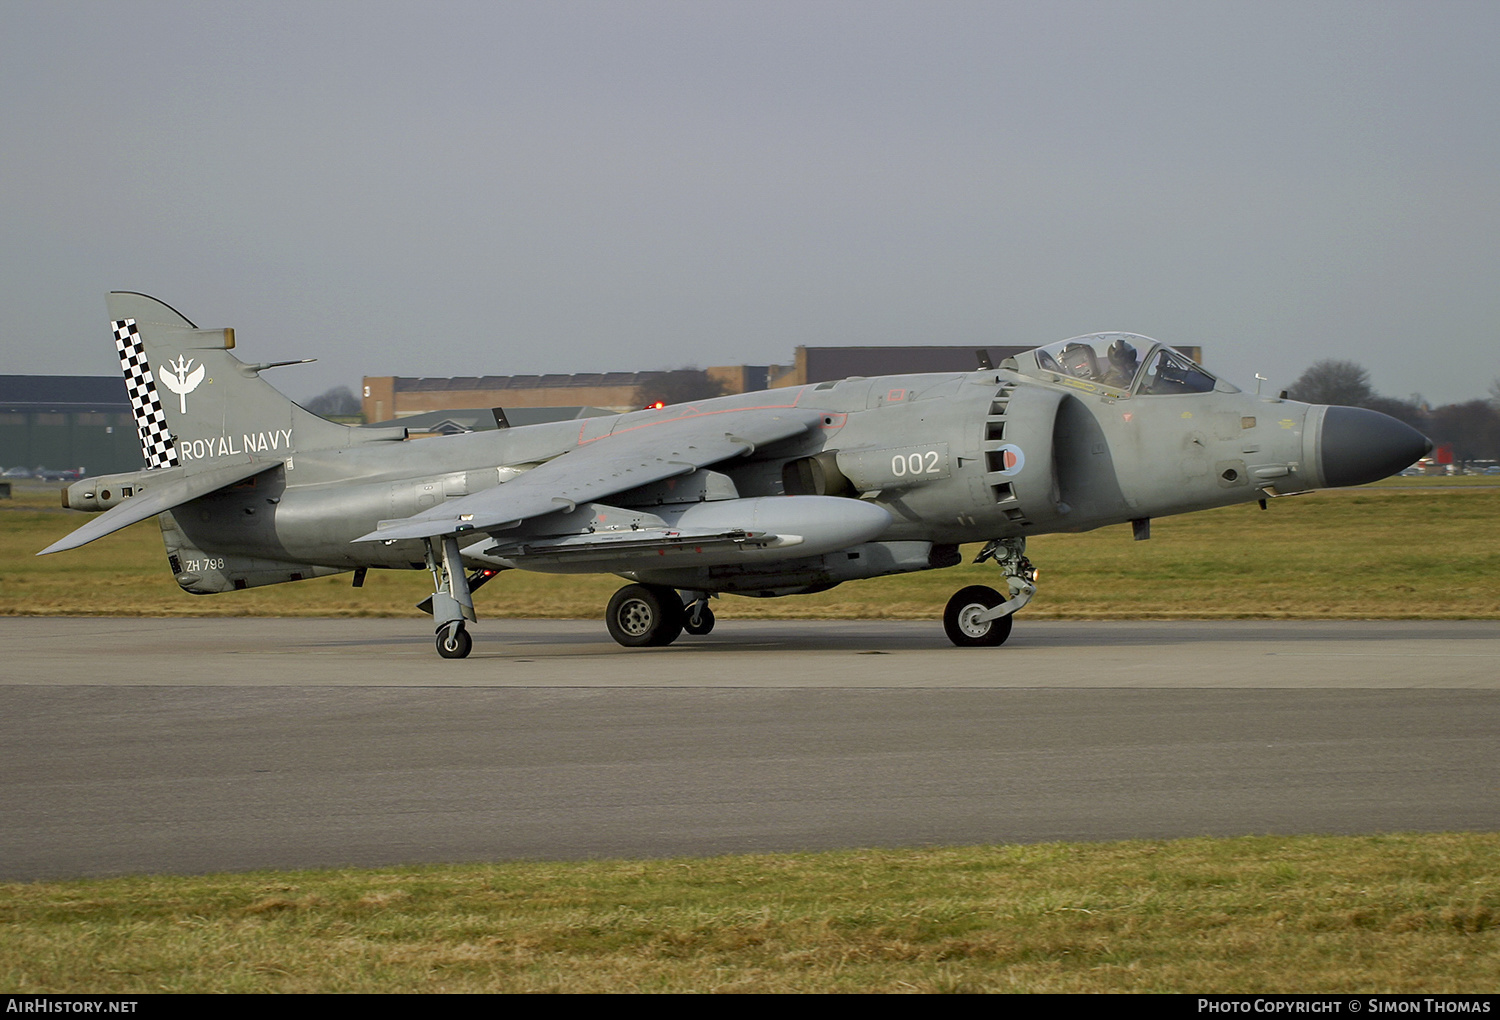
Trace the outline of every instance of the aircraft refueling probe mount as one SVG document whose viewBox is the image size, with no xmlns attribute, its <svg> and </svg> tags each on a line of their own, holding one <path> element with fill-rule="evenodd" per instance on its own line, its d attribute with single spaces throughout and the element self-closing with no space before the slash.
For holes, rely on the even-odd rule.
<svg viewBox="0 0 1500 1020">
<path fill-rule="evenodd" d="M 976 614 L 974 618 L 975 622 L 989 622 L 1014 613 L 1029 603 L 1036 591 L 1036 569 L 1025 555 L 1026 541 L 1025 536 L 991 539 L 981 550 L 974 560 L 976 564 L 991 560 L 1003 571 L 1009 589 L 1010 597 L 1007 601 Z"/>
</svg>

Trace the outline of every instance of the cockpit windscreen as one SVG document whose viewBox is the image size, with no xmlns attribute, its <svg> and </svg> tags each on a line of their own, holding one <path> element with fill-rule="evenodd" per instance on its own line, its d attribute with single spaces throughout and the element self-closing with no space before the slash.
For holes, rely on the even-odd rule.
<svg viewBox="0 0 1500 1020">
<path fill-rule="evenodd" d="M 1186 356 L 1147 337 L 1125 333 L 1103 333 L 1076 337 L 1034 350 L 1037 366 L 1041 371 L 1088 382 L 1105 389 L 1147 395 L 1201 393 L 1219 389 L 1233 390 Z"/>
<path fill-rule="evenodd" d="M 1170 394 L 1210 392 L 1215 388 L 1216 379 L 1191 360 L 1171 348 L 1161 347 L 1143 377 L 1137 392 L 1141 394 Z"/>
</svg>

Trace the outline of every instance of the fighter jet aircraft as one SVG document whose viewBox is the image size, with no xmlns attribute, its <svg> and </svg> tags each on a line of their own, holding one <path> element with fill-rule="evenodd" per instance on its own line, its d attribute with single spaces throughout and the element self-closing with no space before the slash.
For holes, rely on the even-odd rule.
<svg viewBox="0 0 1500 1020">
<path fill-rule="evenodd" d="M 470 654 L 475 591 L 505 570 L 616 574 L 627 580 L 605 609 L 608 632 L 623 646 L 663 645 L 713 629 L 710 599 L 723 594 L 774 598 L 823 591 L 847 581 L 956 565 L 963 543 L 985 543 L 976 560 L 995 563 L 1004 590 L 970 585 L 955 593 L 942 615 L 946 633 L 957 646 L 998 646 L 1036 589 L 1027 536 L 1131 522 L 1137 539 L 1148 537 L 1150 519 L 1324 487 L 1358 485 L 1398 472 L 1431 450 L 1425 436 L 1377 411 L 1249 395 L 1175 350 L 1143 336 L 1107 332 L 1064 340 L 970 372 L 844 379 L 592 418 L 413 441 L 402 428 L 351 427 L 329 422 L 295 405 L 259 377 L 271 365 L 240 362 L 231 329 L 200 329 L 169 306 L 145 295 L 117 291 L 107 303 L 143 446 L 145 470 L 85 479 L 64 490 L 64 506 L 104 513 L 42 552 L 71 550 L 148 517 L 158 517 L 173 575 L 187 593 L 211 594 L 353 571 L 357 587 L 371 568 L 431 571 L 437 651 L 448 659 Z"/>
</svg>

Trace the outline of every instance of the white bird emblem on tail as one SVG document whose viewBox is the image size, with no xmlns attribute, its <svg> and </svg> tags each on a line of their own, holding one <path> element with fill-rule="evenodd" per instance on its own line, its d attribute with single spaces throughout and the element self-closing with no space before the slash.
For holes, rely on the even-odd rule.
<svg viewBox="0 0 1500 1020">
<path fill-rule="evenodd" d="M 201 365 L 189 373 L 188 368 L 192 365 L 193 361 L 180 355 L 176 362 L 168 362 L 165 369 L 158 366 L 161 379 L 166 388 L 179 396 L 181 413 L 186 414 L 185 396 L 196 389 L 203 379 L 205 372 L 205 367 Z"/>
</svg>

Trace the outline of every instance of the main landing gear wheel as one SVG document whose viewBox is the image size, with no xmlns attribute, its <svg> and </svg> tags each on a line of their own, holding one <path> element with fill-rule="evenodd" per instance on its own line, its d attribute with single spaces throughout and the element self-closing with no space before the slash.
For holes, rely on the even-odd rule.
<svg viewBox="0 0 1500 1020">
<path fill-rule="evenodd" d="M 662 646 L 672 644 L 684 629 L 684 612 L 681 600 L 674 589 L 655 585 L 630 584 L 617 591 L 610 601 L 606 613 L 606 624 L 611 637 L 625 647 Z"/>
<path fill-rule="evenodd" d="M 999 646 L 1009 637 L 1013 623 L 1013 614 L 987 621 L 978 619 L 979 615 L 1007 601 L 1000 593 L 986 586 L 969 586 L 957 592 L 948 602 L 943 615 L 944 628 L 951 642 L 960 647 Z"/>
<path fill-rule="evenodd" d="M 472 638 L 461 625 L 456 628 L 444 628 L 439 630 L 436 637 L 436 645 L 439 655 L 444 658 L 459 659 L 467 657 L 472 649 Z"/>
<path fill-rule="evenodd" d="M 711 609 L 703 605 L 696 613 L 690 608 L 686 610 L 686 617 L 683 628 L 688 635 L 701 636 L 711 633 L 715 624 L 715 617 Z"/>
</svg>

